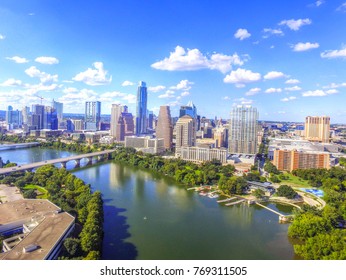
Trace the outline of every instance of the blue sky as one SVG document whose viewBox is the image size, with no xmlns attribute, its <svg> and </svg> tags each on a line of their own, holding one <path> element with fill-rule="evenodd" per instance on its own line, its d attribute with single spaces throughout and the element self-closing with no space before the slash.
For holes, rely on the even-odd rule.
<svg viewBox="0 0 346 280">
<path fill-rule="evenodd" d="M 200 115 L 212 118 L 217 117 L 228 118 L 232 106 L 239 104 L 250 104 L 258 108 L 261 120 L 294 121 L 303 121 L 306 115 L 330 115 L 332 123 L 346 123 L 346 0 L 254 1 L 235 0 L 225 1 L 149 0 L 145 1 L 125 0 L 74 1 L 42 0 L 1 0 L 0 5 L 0 109 L 5 111 L 9 104 L 18 109 L 41 101 L 39 96 L 44 98 L 43 103 L 48 105 L 53 98 L 64 103 L 64 112 L 83 113 L 84 101 L 97 100 L 102 101 L 102 114 L 110 114 L 111 103 L 125 103 L 134 114 L 138 80 L 146 81 L 148 88 L 148 108 L 157 113 L 160 105 L 170 105 L 173 117 L 177 115 L 179 107 L 193 101 Z"/>
</svg>

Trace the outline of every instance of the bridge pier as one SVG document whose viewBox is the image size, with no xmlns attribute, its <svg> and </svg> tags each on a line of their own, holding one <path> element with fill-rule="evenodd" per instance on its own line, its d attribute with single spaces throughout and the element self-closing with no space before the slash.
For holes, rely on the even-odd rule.
<svg viewBox="0 0 346 280">
<path fill-rule="evenodd" d="M 92 163 L 92 157 L 88 157 L 86 158 L 87 160 L 87 165 L 91 165 Z"/>
<path fill-rule="evenodd" d="M 61 167 L 66 169 L 66 162 L 61 162 Z"/>
<path fill-rule="evenodd" d="M 80 163 L 81 159 L 75 159 L 75 167 L 74 165 L 75 168 L 80 167 Z"/>
</svg>

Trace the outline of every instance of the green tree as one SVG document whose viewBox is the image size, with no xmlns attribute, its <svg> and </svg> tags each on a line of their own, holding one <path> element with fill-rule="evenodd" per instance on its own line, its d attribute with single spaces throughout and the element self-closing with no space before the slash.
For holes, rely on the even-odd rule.
<svg viewBox="0 0 346 280">
<path fill-rule="evenodd" d="M 287 185 L 281 185 L 277 190 L 277 195 L 280 196 L 285 197 L 289 199 L 292 199 L 296 197 L 297 195 L 297 193 L 292 189 L 293 188 Z"/>
</svg>

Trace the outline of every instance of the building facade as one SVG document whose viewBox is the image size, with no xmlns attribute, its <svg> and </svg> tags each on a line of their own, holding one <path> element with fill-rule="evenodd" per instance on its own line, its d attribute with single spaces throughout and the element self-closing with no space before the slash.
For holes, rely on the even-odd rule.
<svg viewBox="0 0 346 280">
<path fill-rule="evenodd" d="M 98 129 L 100 120 L 101 118 L 101 102 L 97 101 L 89 101 L 85 102 L 85 129 L 88 130 L 95 131 Z"/>
<path fill-rule="evenodd" d="M 122 104 L 112 104 L 111 111 L 111 116 L 110 131 L 110 135 L 114 137 L 116 137 L 117 123 L 118 125 L 119 118 L 123 110 L 123 106 L 120 105 Z"/>
<path fill-rule="evenodd" d="M 305 122 L 305 138 L 306 140 L 319 142 L 325 143 L 329 143 L 330 133 L 330 117 L 326 116 L 307 116 Z"/>
<path fill-rule="evenodd" d="M 146 83 L 140 80 L 139 85 L 137 91 L 137 98 L 136 119 L 136 135 L 146 134 L 147 132 L 147 90 Z"/>
<path fill-rule="evenodd" d="M 156 137 L 159 138 L 163 138 L 164 140 L 164 145 L 167 150 L 170 150 L 172 147 L 172 135 L 173 129 L 171 120 L 170 107 L 168 106 L 160 106 L 160 108 L 157 125 L 156 130 Z"/>
<path fill-rule="evenodd" d="M 180 151 L 181 149 L 180 158 L 185 160 L 190 161 L 197 163 L 201 163 L 207 161 L 218 160 L 222 163 L 225 164 L 227 161 L 227 149 L 208 148 L 192 147 L 182 147 L 181 146 Z"/>
<path fill-rule="evenodd" d="M 175 131 L 176 129 L 176 156 L 180 156 L 180 148 L 182 147 L 195 146 L 196 140 L 196 135 L 195 122 L 194 120 L 191 116 L 187 115 L 183 115 L 185 116 L 179 118 L 176 124 Z"/>
<path fill-rule="evenodd" d="M 250 154 L 256 154 L 257 150 L 257 128 L 258 114 L 257 109 L 251 106 L 245 106 L 241 105 L 233 108 L 231 115 L 229 127 L 228 145 L 229 153 L 231 154 L 235 153 Z"/>
<path fill-rule="evenodd" d="M 328 153 L 324 153 L 314 152 L 316 153 L 309 152 L 305 152 L 294 150 L 274 150 L 274 157 L 272 162 L 276 166 L 278 170 L 283 171 L 290 171 L 297 169 L 321 168 L 325 168 L 330 169 L 330 157 Z"/>
<path fill-rule="evenodd" d="M 164 143 L 164 139 L 160 138 L 151 138 L 148 136 L 141 137 L 135 136 L 126 136 L 125 139 L 125 147 L 131 147 L 136 149 L 136 150 L 144 152 L 144 153 L 159 154 L 165 151 Z"/>
</svg>

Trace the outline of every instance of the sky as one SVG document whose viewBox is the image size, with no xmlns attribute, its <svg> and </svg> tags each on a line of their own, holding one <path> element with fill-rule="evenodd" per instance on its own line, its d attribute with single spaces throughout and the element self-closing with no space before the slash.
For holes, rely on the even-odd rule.
<svg viewBox="0 0 346 280">
<path fill-rule="evenodd" d="M 139 81 L 145 81 L 148 88 L 148 109 L 157 114 L 161 105 L 170 105 L 172 116 L 177 116 L 181 105 L 185 105 L 191 100 L 197 108 L 198 114 L 209 118 L 229 118 L 232 107 L 238 105 L 252 105 L 258 109 L 260 120 L 303 122 L 306 116 L 329 115 L 332 123 L 346 123 L 346 0 L 279 0 L 231 0 L 203 0 L 199 1 L 177 0 L 97 0 L 70 1 L 48 0 L 0 0 L 0 110 L 6 110 L 9 105 L 16 109 L 41 103 L 49 106 L 52 99 L 64 103 L 64 113 L 84 113 L 84 101 L 102 101 L 101 114 L 110 114 L 111 104 L 121 103 L 129 106 L 129 112 L 136 113 L 136 94 Z"/>
</svg>

